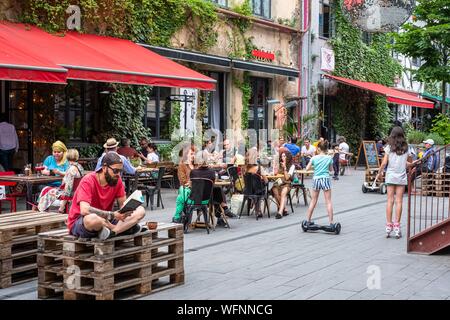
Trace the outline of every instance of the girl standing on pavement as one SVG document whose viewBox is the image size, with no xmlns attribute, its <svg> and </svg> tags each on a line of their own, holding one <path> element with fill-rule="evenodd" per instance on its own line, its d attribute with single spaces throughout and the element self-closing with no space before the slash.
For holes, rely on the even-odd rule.
<svg viewBox="0 0 450 320">
<path fill-rule="evenodd" d="M 377 180 L 379 174 L 383 174 L 387 164 L 386 177 L 387 192 L 386 221 L 386 233 L 388 238 L 393 230 L 397 239 L 401 237 L 401 230 L 400 223 L 402 211 L 403 196 L 407 182 L 407 175 L 406 171 L 407 167 L 411 165 L 411 155 L 408 151 L 408 145 L 406 141 L 403 129 L 397 125 L 392 130 L 388 140 L 387 146 L 384 148 L 385 154 L 376 178 Z M 395 222 L 392 222 L 392 213 L 394 205 L 394 201 L 396 209 Z"/>
<path fill-rule="evenodd" d="M 317 203 L 320 191 L 323 190 L 330 225 L 334 224 L 333 219 L 333 208 L 331 200 L 331 190 L 330 171 L 333 165 L 333 158 L 327 154 L 329 145 L 328 140 L 319 142 L 316 156 L 312 157 L 306 168 L 307 172 L 312 166 L 314 170 L 313 180 L 312 197 L 306 216 L 307 218 L 307 226 L 315 224 L 311 220 L 312 215 Z"/>
</svg>

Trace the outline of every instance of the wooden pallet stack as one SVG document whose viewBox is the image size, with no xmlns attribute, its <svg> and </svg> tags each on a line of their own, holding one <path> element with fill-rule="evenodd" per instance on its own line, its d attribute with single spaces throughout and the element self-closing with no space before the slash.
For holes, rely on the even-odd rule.
<svg viewBox="0 0 450 320">
<path fill-rule="evenodd" d="M 4 288 L 32 280 L 37 277 L 37 266 L 36 262 L 37 256 L 37 247 L 38 233 L 56 229 L 65 228 L 65 222 L 67 215 L 49 212 L 43 213 L 32 211 L 23 211 L 13 213 L 0 215 L 0 288 Z"/>
<path fill-rule="evenodd" d="M 91 299 L 101 300 L 130 299 L 149 294 L 184 283 L 183 236 L 182 226 L 178 224 L 159 224 L 158 229 L 145 231 L 135 235 L 119 236 L 103 241 L 95 239 L 77 239 L 66 232 L 47 232 L 39 235 L 38 256 L 38 297 L 43 299 L 62 294 L 65 300 Z"/>
<path fill-rule="evenodd" d="M 449 197 L 450 193 L 450 173 L 422 173 L 422 195 L 424 196 L 445 197 Z"/>
</svg>

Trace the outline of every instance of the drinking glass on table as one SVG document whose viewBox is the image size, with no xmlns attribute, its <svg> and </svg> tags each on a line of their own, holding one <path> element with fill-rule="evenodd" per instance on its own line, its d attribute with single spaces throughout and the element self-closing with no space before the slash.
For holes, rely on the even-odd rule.
<svg viewBox="0 0 450 320">
<path fill-rule="evenodd" d="M 45 168 L 43 164 L 44 163 L 37 163 L 35 166 L 35 170 L 37 174 L 37 176 L 41 176 L 42 174 L 42 170 L 46 169 Z"/>
</svg>

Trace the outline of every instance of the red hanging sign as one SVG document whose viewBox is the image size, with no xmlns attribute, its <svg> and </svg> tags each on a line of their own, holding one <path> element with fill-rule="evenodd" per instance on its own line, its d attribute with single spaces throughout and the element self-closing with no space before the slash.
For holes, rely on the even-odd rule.
<svg viewBox="0 0 450 320">
<path fill-rule="evenodd" d="M 271 61 L 271 62 L 275 60 L 275 54 L 273 53 L 254 49 L 256 50 L 252 50 L 252 56 L 253 56 L 259 60 L 267 61 Z"/>
</svg>

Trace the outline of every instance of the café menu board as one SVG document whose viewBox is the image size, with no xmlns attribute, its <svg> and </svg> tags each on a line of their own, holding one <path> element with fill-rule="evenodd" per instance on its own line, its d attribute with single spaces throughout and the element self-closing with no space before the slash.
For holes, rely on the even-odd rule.
<svg viewBox="0 0 450 320">
<path fill-rule="evenodd" d="M 362 141 L 360 146 L 356 163 L 358 164 L 365 163 L 367 169 L 368 168 L 377 168 L 380 166 L 378 156 L 376 145 L 376 141 Z"/>
</svg>

